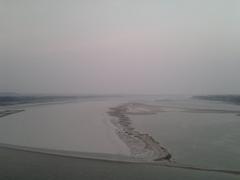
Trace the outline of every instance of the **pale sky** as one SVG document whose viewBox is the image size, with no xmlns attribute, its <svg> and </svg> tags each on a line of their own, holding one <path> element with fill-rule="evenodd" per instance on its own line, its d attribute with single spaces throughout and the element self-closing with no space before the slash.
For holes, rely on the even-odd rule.
<svg viewBox="0 0 240 180">
<path fill-rule="evenodd" d="M 104 94 L 112 93 L 147 94 L 189 94 L 240 93 L 240 0 L 234 0 L 54 0 L 0 0 L 0 92 L 37 93 L 70 93 L 79 94 L 83 93 Z"/>
</svg>

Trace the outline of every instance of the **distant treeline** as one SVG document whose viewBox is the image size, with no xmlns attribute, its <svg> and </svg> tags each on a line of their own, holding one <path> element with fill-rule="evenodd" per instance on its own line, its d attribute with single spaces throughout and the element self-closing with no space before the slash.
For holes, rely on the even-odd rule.
<svg viewBox="0 0 240 180">
<path fill-rule="evenodd" d="M 193 98 L 201 99 L 206 100 L 215 101 L 219 101 L 228 103 L 240 105 L 240 95 L 207 95 L 203 96 L 194 96 Z"/>
<path fill-rule="evenodd" d="M 55 102 L 59 101 L 63 101 L 68 100 L 75 99 L 78 97 L 76 96 L 0 96 L 0 106 L 17 105 L 22 104 L 39 103 Z"/>
<path fill-rule="evenodd" d="M 15 105 L 28 104 L 41 103 L 62 102 L 66 101 L 83 100 L 99 100 L 103 98 L 106 99 L 106 98 L 119 97 L 124 97 L 121 95 L 73 95 L 60 95 L 62 96 L 56 95 L 22 95 L 10 93 L 0 93 L 0 106 L 8 106 Z"/>
</svg>

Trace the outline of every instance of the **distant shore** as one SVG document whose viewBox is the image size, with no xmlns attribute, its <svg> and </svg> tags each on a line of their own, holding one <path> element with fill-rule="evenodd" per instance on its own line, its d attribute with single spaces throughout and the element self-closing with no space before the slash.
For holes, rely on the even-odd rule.
<svg viewBox="0 0 240 180">
<path fill-rule="evenodd" d="M 0 110 L 0 118 L 3 117 L 13 114 L 19 113 L 24 111 L 26 111 L 22 109 L 18 109 L 16 110 Z"/>
</svg>

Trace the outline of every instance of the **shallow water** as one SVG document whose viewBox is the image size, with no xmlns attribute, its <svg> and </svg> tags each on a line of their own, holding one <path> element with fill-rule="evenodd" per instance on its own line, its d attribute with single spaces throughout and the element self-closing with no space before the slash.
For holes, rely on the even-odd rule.
<svg viewBox="0 0 240 180">
<path fill-rule="evenodd" d="M 140 131 L 150 134 L 172 153 L 173 158 L 177 163 L 186 164 L 203 167 L 233 169 L 240 169 L 240 125 L 240 117 L 235 114 L 219 113 L 201 113 L 179 112 L 163 112 L 153 115 L 131 115 L 130 118 L 132 119 L 133 125 Z M 239 110 L 239 106 L 221 104 L 219 103 L 203 102 L 191 101 L 183 101 L 181 106 L 181 101 L 176 102 L 158 102 L 158 104 L 179 107 L 195 108 L 200 107 L 218 109 Z"/>
<path fill-rule="evenodd" d="M 4 143 L 16 145 L 50 149 L 74 151 L 100 153 L 123 154 L 128 154 L 129 151 L 125 144 L 116 136 L 114 127 L 110 122 L 110 118 L 107 113 L 109 107 L 114 106 L 114 103 L 99 101 L 89 102 L 80 102 L 60 104 L 52 104 L 28 107 L 25 107 L 25 111 L 23 112 L 3 117 L 0 120 L 0 143 Z"/>
</svg>

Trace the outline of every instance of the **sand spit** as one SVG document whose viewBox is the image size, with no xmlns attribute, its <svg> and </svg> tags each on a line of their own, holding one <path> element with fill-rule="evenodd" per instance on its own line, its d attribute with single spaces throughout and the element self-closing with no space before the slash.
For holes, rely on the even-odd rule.
<svg viewBox="0 0 240 180">
<path fill-rule="evenodd" d="M 111 121 L 117 128 L 117 133 L 120 138 L 129 148 L 132 156 L 138 159 L 142 159 L 144 161 L 155 161 L 170 160 L 172 156 L 167 150 L 167 149 L 160 145 L 160 143 L 154 139 L 151 135 L 142 133 L 135 129 L 132 125 L 131 120 L 128 115 L 148 115 L 165 112 L 177 112 L 200 113 L 230 113 L 238 115 L 240 114 L 240 111 L 236 111 L 219 109 L 207 109 L 193 108 L 177 107 L 165 106 L 155 105 L 151 105 L 140 103 L 126 103 L 116 107 L 110 108 L 109 115 L 115 117 Z"/>
<path fill-rule="evenodd" d="M 128 103 L 112 108 L 110 108 L 109 115 L 113 116 L 112 122 L 118 129 L 117 128 L 117 133 L 121 140 L 126 143 L 126 144 L 129 148 L 133 157 L 145 161 L 159 161 L 168 160 L 168 162 L 171 158 L 171 154 L 167 151 L 167 149 L 160 145 L 160 143 L 153 138 L 153 137 L 148 134 L 144 134 L 138 131 L 133 127 L 132 126 L 130 118 L 126 115 L 131 114 L 151 114 L 156 113 L 154 107 L 148 108 L 147 109 L 144 105 L 137 103 Z"/>
<path fill-rule="evenodd" d="M 6 116 L 13 114 L 19 113 L 25 111 L 21 109 L 19 110 L 6 110 L 0 111 L 0 118 Z"/>
</svg>

